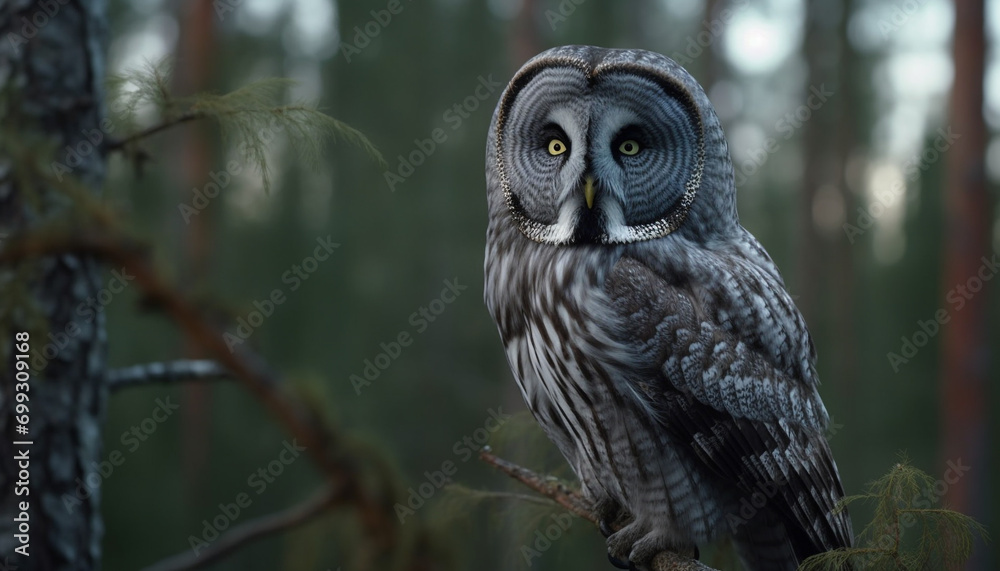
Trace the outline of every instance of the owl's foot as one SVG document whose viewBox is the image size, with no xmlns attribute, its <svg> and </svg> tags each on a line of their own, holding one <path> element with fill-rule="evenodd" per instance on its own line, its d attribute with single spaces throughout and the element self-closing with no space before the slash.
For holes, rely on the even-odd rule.
<svg viewBox="0 0 1000 571">
<path fill-rule="evenodd" d="M 633 521 L 608 537 L 607 542 L 609 557 L 630 564 L 633 562 L 632 555 L 634 552 L 633 547 L 646 533 L 644 529 L 640 526 L 638 522 Z"/>
<path fill-rule="evenodd" d="M 599 503 L 596 507 L 595 512 L 598 518 L 598 526 L 601 533 L 606 539 L 614 534 L 616 529 L 620 529 L 628 523 L 630 518 L 629 514 L 622 509 L 618 503 L 611 500 L 607 500 Z M 608 557 L 609 561 L 615 568 L 627 570 L 631 567 L 628 561 L 623 560 L 615 556 L 609 550 Z"/>
<path fill-rule="evenodd" d="M 672 541 L 663 529 L 652 529 L 648 526 L 640 525 L 641 522 L 634 521 L 613 534 L 607 540 L 610 561 L 619 568 L 626 568 L 638 571 L 648 569 L 648 565 L 658 553 L 669 550 L 687 556 L 693 556 L 697 559 L 699 555 L 697 547 L 693 544 L 679 545 Z M 628 567 L 622 567 L 615 562 L 621 563 L 628 562 Z"/>
<path fill-rule="evenodd" d="M 628 563 L 621 560 L 615 557 L 609 552 L 608 555 L 609 562 L 615 567 L 619 569 L 623 569 L 626 570 L 630 569 L 630 565 Z"/>
<path fill-rule="evenodd" d="M 605 538 L 610 537 L 616 530 L 620 529 L 629 523 L 631 517 L 618 503 L 610 499 L 599 502 L 595 507 L 594 511 L 597 516 L 599 530 Z"/>
</svg>

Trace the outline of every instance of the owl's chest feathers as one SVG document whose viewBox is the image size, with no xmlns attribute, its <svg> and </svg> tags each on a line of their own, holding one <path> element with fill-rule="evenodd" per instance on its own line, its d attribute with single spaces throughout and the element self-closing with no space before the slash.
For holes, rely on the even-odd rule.
<svg viewBox="0 0 1000 571">
<path fill-rule="evenodd" d="M 498 256 L 487 270 L 487 299 L 507 348 L 508 358 L 526 403 L 543 423 L 558 425 L 599 422 L 593 411 L 622 405 L 622 384 L 616 376 L 620 368 L 616 364 L 628 361 L 631 355 L 629 349 L 614 338 L 614 329 L 619 326 L 605 288 L 605 280 L 620 256 L 619 248 L 555 247 L 532 243 L 525 243 Z M 567 433 L 573 434 L 572 426 L 562 426 Z"/>
</svg>

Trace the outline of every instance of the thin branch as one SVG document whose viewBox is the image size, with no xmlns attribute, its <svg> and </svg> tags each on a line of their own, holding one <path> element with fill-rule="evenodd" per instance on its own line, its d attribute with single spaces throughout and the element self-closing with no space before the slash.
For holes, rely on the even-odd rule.
<svg viewBox="0 0 1000 571">
<path fill-rule="evenodd" d="M 109 370 L 106 376 L 108 386 L 111 391 L 154 383 L 168 383 L 192 380 L 198 381 L 223 379 L 231 376 L 230 372 L 213 360 L 178 360 L 167 362 L 156 362 Z"/>
<path fill-rule="evenodd" d="M 189 111 L 171 119 L 136 132 L 123 138 L 114 140 L 109 140 L 106 146 L 106 151 L 117 151 L 135 142 L 146 138 L 177 125 L 203 117 L 203 113 L 193 111 Z"/>
<path fill-rule="evenodd" d="M 592 504 L 578 492 L 567 487 L 553 478 L 540 475 L 530 470 L 498 457 L 493 454 L 487 446 L 480 453 L 480 459 L 530 488 L 554 501 L 576 515 L 597 525 L 598 517 L 594 514 Z M 650 571 L 716 571 L 697 561 L 669 551 L 663 551 L 656 555 L 649 564 Z"/>
<path fill-rule="evenodd" d="M 192 552 L 184 552 L 160 561 L 142 571 L 185 571 L 201 568 L 220 559 L 243 546 L 268 535 L 279 533 L 303 524 L 326 511 L 335 503 L 337 496 L 333 489 L 325 488 L 307 500 L 288 509 L 252 520 L 233 529 L 196 554 Z"/>
<path fill-rule="evenodd" d="M 498 491 L 480 490 L 472 490 L 477 496 L 500 500 L 511 500 L 537 504 L 552 507 L 557 505 L 553 500 L 535 495 L 514 493 Z M 446 486 L 447 489 L 453 486 Z"/>
<path fill-rule="evenodd" d="M 597 519 L 593 512 L 593 507 L 589 501 L 580 494 L 568 488 L 557 480 L 540 475 L 528 469 L 512 463 L 496 456 L 491 452 L 489 447 L 484 447 L 480 453 L 480 459 L 497 469 L 534 490 L 551 499 L 569 511 L 596 524 Z"/>
</svg>

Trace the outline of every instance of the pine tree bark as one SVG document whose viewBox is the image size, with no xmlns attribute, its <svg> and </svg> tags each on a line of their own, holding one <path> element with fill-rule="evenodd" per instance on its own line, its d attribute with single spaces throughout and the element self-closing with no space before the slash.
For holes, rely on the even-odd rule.
<svg viewBox="0 0 1000 571">
<path fill-rule="evenodd" d="M 96 569 L 100 566 L 103 526 L 100 511 L 100 475 L 94 467 L 102 461 L 102 435 L 108 390 L 105 384 L 106 344 L 103 313 L 99 310 L 103 276 L 98 263 L 86 256 L 67 254 L 36 259 L 17 268 L 0 266 L 0 432 L 0 555 L 20 571 Z M 76 0 L 64 3 L 11 0 L 0 3 L 0 120 L 3 126 L 0 144 L 0 231 L 10 241 L 67 215 L 75 206 L 65 193 L 54 189 L 47 180 L 72 177 L 96 193 L 105 179 L 105 157 L 102 145 L 108 138 L 103 89 L 107 30 L 106 6 L 104 0 Z M 14 415 L 14 334 L 29 331 L 31 369 L 28 434 L 19 436 Z M 26 557 L 16 552 L 15 510 L 26 500 L 30 527 Z M 13 160 L 10 150 L 16 148 L 32 152 L 45 176 L 23 177 L 25 160 Z M 30 479 L 26 486 L 16 485 L 20 471 L 13 457 L 28 452 Z M 13 297 L 22 284 L 27 296 Z M 33 442 L 26 446 L 11 444 L 17 439 Z M 15 495 L 15 489 L 28 489 L 28 495 Z M 38 134 L 51 148 L 38 143 Z"/>
<path fill-rule="evenodd" d="M 215 34 L 216 14 L 211 0 L 190 0 L 178 3 L 178 19 L 180 23 L 180 39 L 177 46 L 177 64 L 175 78 L 178 93 L 191 94 L 209 91 L 213 87 L 210 83 L 215 74 Z M 186 383 L 181 390 L 181 405 L 185 413 L 182 418 L 183 477 L 187 502 L 191 505 L 198 505 L 205 500 L 207 468 L 212 445 L 211 430 L 212 386 L 202 383 Z M 177 184 L 180 201 L 190 200 L 191 188 L 204 187 L 215 160 L 215 149 L 207 142 L 207 129 L 205 124 L 198 122 L 185 126 L 179 134 L 183 143 L 177 148 L 179 169 Z M 184 282 L 191 284 L 202 284 L 210 268 L 213 254 L 214 219 L 209 211 L 193 217 L 180 227 L 180 217 L 172 217 L 170 227 L 165 231 L 177 234 L 184 247 Z M 205 352 L 190 340 L 185 340 L 183 354 L 189 358 L 205 358 Z"/>
<path fill-rule="evenodd" d="M 950 128 L 958 137 L 947 154 L 946 223 L 943 291 L 951 310 L 949 323 L 942 328 L 943 362 L 941 385 L 945 461 L 960 461 L 971 467 L 969 473 L 948 488 L 947 499 L 953 509 L 971 515 L 987 526 L 986 491 L 988 463 L 987 380 L 990 352 L 986 336 L 989 278 L 994 270 L 986 262 L 994 259 L 989 247 L 990 213 L 985 174 L 986 127 L 983 115 L 986 41 L 983 0 L 955 0 L 956 11 L 953 56 L 955 73 L 950 102 Z M 969 569 L 990 569 L 980 543 L 974 553 Z M 960 308 L 953 300 L 960 298 L 963 302 Z"/>
</svg>

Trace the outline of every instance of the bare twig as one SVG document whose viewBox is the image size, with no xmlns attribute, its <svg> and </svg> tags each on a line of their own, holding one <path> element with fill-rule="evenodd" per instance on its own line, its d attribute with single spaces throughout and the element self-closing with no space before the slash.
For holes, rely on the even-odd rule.
<svg viewBox="0 0 1000 571">
<path fill-rule="evenodd" d="M 551 499 L 532 494 L 526 494 L 497 491 L 483 490 L 470 490 L 461 486 L 451 485 L 446 485 L 445 489 L 456 491 L 454 490 L 464 491 L 471 493 L 479 497 L 501 500 L 512 500 L 520 502 L 524 502 L 533 503 L 550 507 L 554 507 L 558 505 Z"/>
<path fill-rule="evenodd" d="M 200 118 L 205 114 L 193 111 L 189 111 L 174 118 L 141 130 L 120 139 L 109 140 L 105 147 L 107 151 L 117 151 L 133 143 L 151 136 L 177 125 Z"/>
<path fill-rule="evenodd" d="M 571 512 L 596 524 L 597 520 L 593 513 L 593 507 L 589 501 L 580 494 L 568 488 L 557 480 L 540 475 L 526 468 L 517 465 L 496 456 L 490 451 L 489 447 L 484 447 L 480 454 L 480 459 L 534 490 L 551 499 Z"/>
<path fill-rule="evenodd" d="M 495 456 L 487 446 L 480 453 L 480 459 L 530 488 L 554 501 L 576 515 L 597 525 L 597 518 L 593 511 L 593 505 L 578 492 L 567 487 L 555 479 L 540 475 L 530 470 Z M 649 565 L 650 571 L 716 571 L 697 561 L 669 551 L 663 551 L 656 555 Z"/>
<path fill-rule="evenodd" d="M 223 379 L 231 376 L 228 370 L 212 360 L 177 360 L 168 362 L 156 362 L 115 369 L 108 371 L 106 378 L 110 390 L 114 391 L 126 388 L 154 383 L 168 383 L 180 381 L 194 380 L 198 381 Z"/>
<path fill-rule="evenodd" d="M 264 536 L 279 533 L 305 523 L 328 510 L 337 498 L 335 491 L 327 487 L 307 500 L 288 509 L 252 520 L 228 532 L 197 554 L 190 552 L 184 552 L 158 562 L 146 568 L 142 571 L 186 571 L 200 568 L 216 561 L 245 545 Z"/>
</svg>

